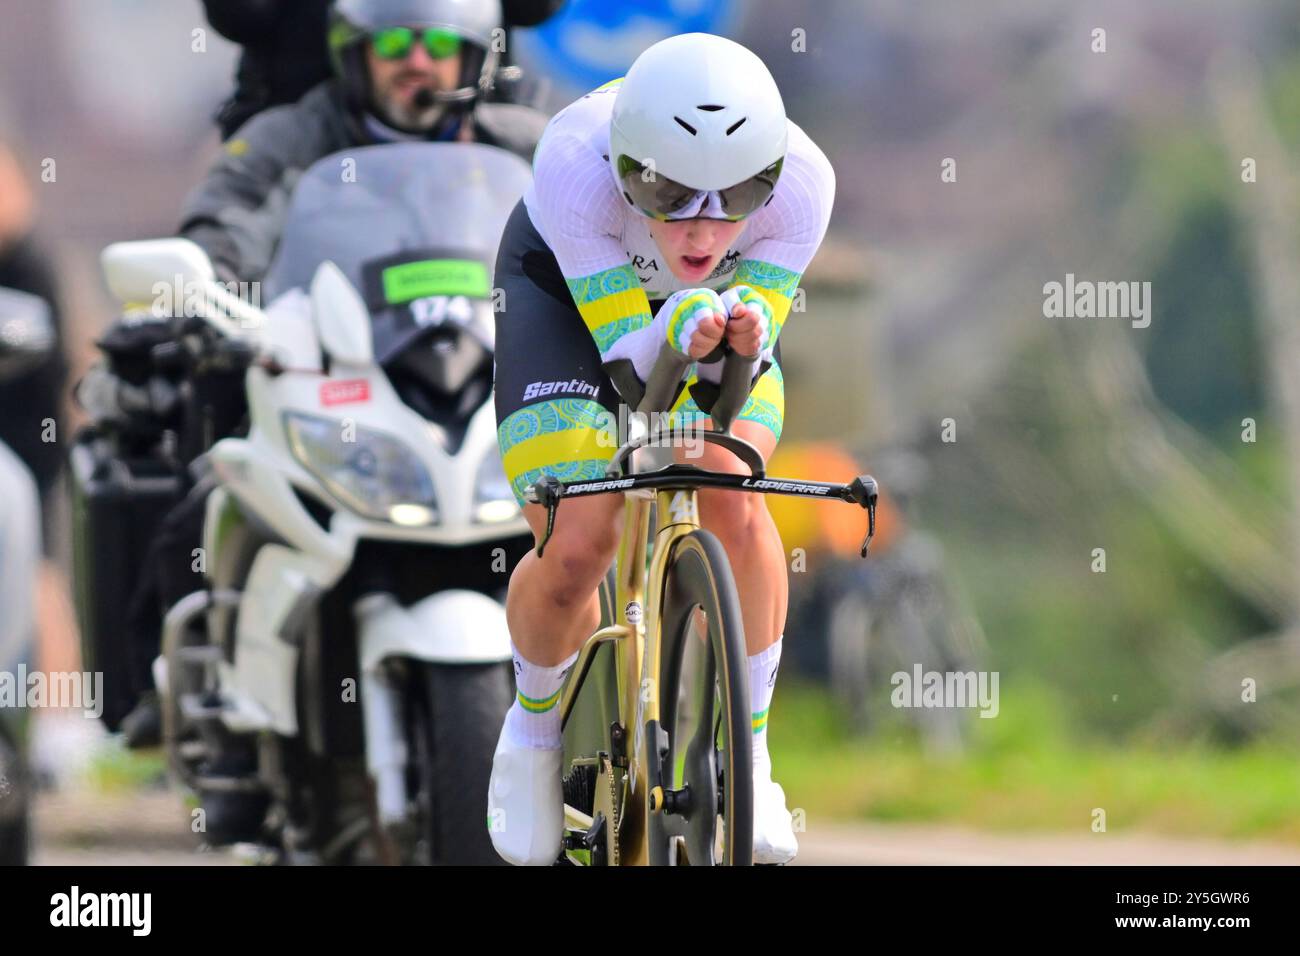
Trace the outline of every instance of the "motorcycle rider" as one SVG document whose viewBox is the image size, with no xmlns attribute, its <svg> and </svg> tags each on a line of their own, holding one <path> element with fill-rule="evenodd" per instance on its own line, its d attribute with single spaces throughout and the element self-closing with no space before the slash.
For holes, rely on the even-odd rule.
<svg viewBox="0 0 1300 956">
<path fill-rule="evenodd" d="M 222 157 L 184 204 L 180 234 L 205 248 L 223 280 L 260 280 L 273 254 L 288 196 L 299 174 L 318 159 L 346 148 L 389 142 L 416 140 L 477 142 L 500 146 L 529 159 L 545 124 L 545 116 L 527 106 L 483 102 L 499 60 L 495 42 L 502 23 L 500 0 L 338 0 L 333 10 L 328 42 L 336 76 L 317 85 L 293 105 L 272 108 L 251 118 L 225 145 Z"/>
<path fill-rule="evenodd" d="M 332 76 L 327 40 L 329 12 L 334 0 L 202 0 L 208 21 L 221 35 L 243 47 L 236 75 L 236 88 L 216 117 L 223 140 L 228 139 L 247 121 L 266 108 L 295 101 L 320 82 Z M 542 24 L 558 11 L 565 0 L 502 0 L 506 34 L 517 27 L 533 27 Z M 498 88 L 493 99 L 512 100 L 515 90 Z M 508 41 L 502 59 L 506 62 L 510 49 Z"/>
<path fill-rule="evenodd" d="M 257 282 L 261 279 L 273 258 L 291 193 L 301 173 L 322 157 L 348 148 L 403 141 L 480 142 L 505 148 L 529 160 L 546 121 L 542 113 L 522 105 L 484 102 L 499 57 L 493 45 L 501 24 L 501 0 L 338 0 L 330 17 L 329 48 L 336 75 L 313 88 L 295 104 L 271 108 L 251 118 L 224 147 L 222 157 L 185 202 L 179 233 L 205 249 L 221 281 Z M 180 597 L 203 586 L 202 574 L 193 570 L 192 551 L 200 542 L 208 483 L 202 479 L 163 520 L 146 560 L 129 627 L 140 657 L 151 659 L 158 653 L 162 615 Z M 204 794 L 209 841 L 218 844 L 245 838 L 260 825 L 265 799 L 245 793 Z M 130 746 L 157 744 L 161 725 L 157 698 L 148 694 L 122 724 Z M 203 397 L 210 415 L 219 422 L 239 422 L 244 410 L 243 378 L 235 377 Z M 210 771 L 215 776 L 248 774 L 257 766 L 251 742 L 231 739 L 229 749 Z M 219 427 L 204 445 L 224 435 Z"/>
</svg>

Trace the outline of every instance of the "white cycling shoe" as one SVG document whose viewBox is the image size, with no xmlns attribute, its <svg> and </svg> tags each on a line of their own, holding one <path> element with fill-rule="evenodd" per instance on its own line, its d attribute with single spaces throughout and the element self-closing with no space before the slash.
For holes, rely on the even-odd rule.
<svg viewBox="0 0 1300 956">
<path fill-rule="evenodd" d="M 562 781 L 562 748 L 542 750 L 519 746 L 510 741 L 504 724 L 494 756 L 489 786 L 487 823 L 494 848 L 503 859 L 514 865 L 552 865 L 561 852 L 564 824 Z"/>
<path fill-rule="evenodd" d="M 754 820 L 753 863 L 758 864 L 786 864 L 796 856 L 798 847 L 794 832 L 792 816 L 786 806 L 784 791 L 768 774 L 758 771 L 754 775 Z"/>
</svg>

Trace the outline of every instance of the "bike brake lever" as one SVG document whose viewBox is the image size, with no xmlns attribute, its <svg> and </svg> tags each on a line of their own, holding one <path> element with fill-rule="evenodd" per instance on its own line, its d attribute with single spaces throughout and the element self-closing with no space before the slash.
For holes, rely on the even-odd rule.
<svg viewBox="0 0 1300 956">
<path fill-rule="evenodd" d="M 865 558 L 875 533 L 876 517 L 876 507 L 878 499 L 878 484 L 872 476 L 859 476 L 850 483 L 849 488 L 853 499 L 868 511 L 868 532 L 862 544 L 860 551 L 860 557 Z"/>
<path fill-rule="evenodd" d="M 869 522 L 868 532 L 862 544 L 860 551 L 860 557 L 865 558 L 868 552 L 869 546 L 875 532 L 876 508 L 875 498 L 867 506 Z"/>
<path fill-rule="evenodd" d="M 555 517 L 563 490 L 560 481 L 552 475 L 544 475 L 528 489 L 526 497 L 547 508 L 547 521 L 545 533 L 537 547 L 536 552 L 539 559 L 543 556 L 544 548 L 552 534 Z"/>
</svg>

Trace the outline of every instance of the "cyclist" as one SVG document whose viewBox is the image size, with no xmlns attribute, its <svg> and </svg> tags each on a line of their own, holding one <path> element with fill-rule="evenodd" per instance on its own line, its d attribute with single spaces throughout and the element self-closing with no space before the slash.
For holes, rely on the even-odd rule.
<svg viewBox="0 0 1300 956">
<path fill-rule="evenodd" d="M 534 158 L 534 182 L 506 226 L 495 271 L 504 306 L 497 314 L 496 403 L 500 449 L 516 496 L 545 472 L 567 481 L 601 476 L 614 451 L 602 432 L 619 407 L 614 381 L 645 380 L 665 342 L 696 361 L 673 407 L 674 423 L 701 423 L 711 405 L 707 384 L 719 381 L 722 342 L 752 360 L 751 393 L 732 428 L 769 458 L 780 436 L 784 393 L 776 343 L 801 274 L 822 242 L 833 203 L 834 175 L 827 158 L 799 127 L 787 120 L 779 90 L 763 62 L 747 48 L 719 36 L 685 33 L 648 47 L 624 76 L 580 98 L 550 120 Z M 530 551 L 510 580 L 507 607 L 518 693 L 501 730 L 489 793 L 489 825 L 498 854 L 516 864 L 550 864 L 559 854 L 563 828 L 559 694 L 564 676 L 599 619 L 597 586 L 613 559 L 621 530 L 623 501 L 617 496 L 593 496 L 566 502 L 541 560 Z M 798 851 L 782 788 L 772 780 L 766 737 L 767 717 L 781 652 L 787 593 L 783 547 L 761 496 L 704 489 L 698 495 L 701 523 L 721 539 L 736 575 L 748 648 L 753 728 L 755 862 L 785 863 Z M 731 453 L 709 444 L 693 464 L 738 473 L 745 468 Z M 539 539 L 545 528 L 544 510 L 530 503 L 524 510 Z"/>
</svg>

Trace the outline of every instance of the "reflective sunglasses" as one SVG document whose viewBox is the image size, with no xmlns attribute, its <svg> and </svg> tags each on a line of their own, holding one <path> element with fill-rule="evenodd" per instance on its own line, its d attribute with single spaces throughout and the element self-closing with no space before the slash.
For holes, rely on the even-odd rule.
<svg viewBox="0 0 1300 956">
<path fill-rule="evenodd" d="M 371 35 L 372 46 L 377 56 L 386 60 L 400 60 L 409 56 L 416 42 L 417 34 L 422 33 L 423 46 L 432 59 L 443 59 L 456 55 L 460 50 L 462 39 L 457 33 L 442 28 L 427 28 L 422 31 L 407 27 L 392 27 L 376 30 Z"/>
<path fill-rule="evenodd" d="M 718 195 L 723 213 L 722 220 L 735 221 L 743 219 L 761 207 L 770 199 L 783 166 L 784 157 L 758 173 L 738 183 L 720 190 L 706 191 L 683 185 L 658 173 L 624 153 L 618 157 L 617 165 L 618 177 L 627 197 L 643 214 L 661 221 L 670 221 L 674 214 L 686 209 L 709 191 Z"/>
</svg>

